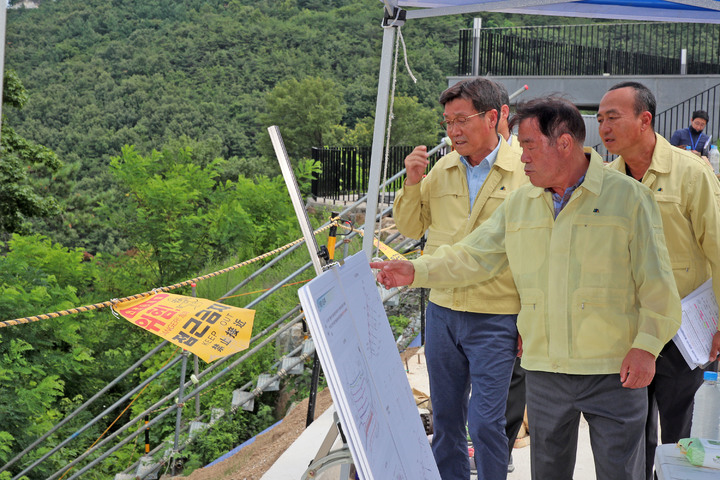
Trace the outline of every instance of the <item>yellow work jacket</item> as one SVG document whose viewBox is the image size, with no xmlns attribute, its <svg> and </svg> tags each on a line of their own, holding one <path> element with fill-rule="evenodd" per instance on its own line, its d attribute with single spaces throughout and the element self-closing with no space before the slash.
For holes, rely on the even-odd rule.
<svg viewBox="0 0 720 480">
<path fill-rule="evenodd" d="M 415 267 L 415 286 L 445 287 L 483 282 L 509 266 L 521 299 L 518 328 L 523 340 L 522 366 L 530 370 L 575 374 L 618 374 L 623 359 L 631 348 L 643 349 L 657 356 L 666 342 L 674 336 L 680 324 L 680 304 L 666 249 L 659 210 L 649 189 L 625 175 L 603 167 L 600 161 L 592 159 L 583 182 L 574 192 L 567 204 L 555 220 L 551 192 L 527 184 L 511 194 L 488 221 L 456 245 L 440 247 L 434 255 L 413 260 Z"/>
<path fill-rule="evenodd" d="M 518 138 L 516 134 L 511 134 L 510 138 L 510 142 L 508 143 L 512 150 L 516 152 L 521 155 L 523 151 L 522 147 L 520 146 Z"/>
<path fill-rule="evenodd" d="M 664 137 L 656 134 L 656 144 L 650 165 L 641 182 L 651 189 L 659 206 L 663 223 L 666 242 L 680 298 L 685 297 L 709 278 L 720 279 L 720 182 L 705 162 L 696 155 L 672 146 Z M 624 158 L 620 157 L 607 166 L 625 173 L 626 169 Z M 720 281 L 713 281 L 713 289 L 716 299 L 720 299 Z"/>
<path fill-rule="evenodd" d="M 457 152 L 452 152 L 440 159 L 423 180 L 417 184 L 403 187 L 397 194 L 393 206 L 393 216 L 400 233 L 410 238 L 420 239 L 427 230 L 426 254 L 432 254 L 440 245 L 451 245 L 459 241 L 488 219 L 511 191 L 528 182 L 518 153 L 513 151 L 505 141 L 500 139 L 501 144 L 495 161 L 475 200 L 472 210 L 469 205 L 469 193 L 466 176 L 466 169 Z M 476 285 L 457 288 L 432 288 L 429 299 L 434 303 L 453 310 L 495 314 L 517 314 L 520 309 L 519 298 L 510 272 L 506 271 L 494 279 L 480 286 Z"/>
</svg>

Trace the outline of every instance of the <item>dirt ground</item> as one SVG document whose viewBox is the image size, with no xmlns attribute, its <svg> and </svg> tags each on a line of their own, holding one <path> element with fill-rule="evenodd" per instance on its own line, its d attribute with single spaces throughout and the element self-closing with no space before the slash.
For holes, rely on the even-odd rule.
<svg viewBox="0 0 720 480">
<path fill-rule="evenodd" d="M 302 433 L 305 428 L 307 413 L 308 399 L 304 399 L 290 410 L 281 423 L 268 432 L 258 436 L 253 443 L 245 447 L 241 451 L 225 460 L 212 466 L 196 470 L 186 477 L 182 476 L 162 476 L 160 480 L 259 480 L 265 473 Z M 317 393 L 316 401 L 315 418 L 323 414 L 332 404 L 332 399 L 328 388 Z M 410 348 L 401 353 L 403 363 L 419 349 Z"/>
<path fill-rule="evenodd" d="M 259 480 L 281 455 L 300 435 L 305 428 L 307 415 L 308 399 L 304 399 L 290 410 L 281 423 L 268 432 L 258 436 L 253 443 L 245 447 L 238 453 L 212 466 L 195 470 L 188 477 L 178 476 L 163 476 L 160 480 Z M 315 418 L 319 417 L 333 404 L 329 388 L 317 393 L 316 401 Z"/>
</svg>

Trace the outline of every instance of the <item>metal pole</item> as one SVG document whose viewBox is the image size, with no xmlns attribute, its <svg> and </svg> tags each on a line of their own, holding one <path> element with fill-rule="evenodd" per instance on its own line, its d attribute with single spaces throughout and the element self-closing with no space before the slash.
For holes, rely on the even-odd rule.
<svg viewBox="0 0 720 480">
<path fill-rule="evenodd" d="M 197 381 L 199 373 L 199 359 L 197 355 L 193 355 L 193 367 L 194 381 Z M 200 416 L 200 394 L 198 393 L 195 397 L 195 414 L 196 418 Z M 196 283 L 191 283 L 192 291 L 192 296 L 197 297 Z"/>
<path fill-rule="evenodd" d="M 150 452 L 150 446 L 149 429 L 148 424 L 150 419 L 149 415 L 145 415 L 145 455 L 148 455 Z"/>
<path fill-rule="evenodd" d="M 379 185 L 381 178 L 381 172 L 387 113 L 388 113 L 389 91 L 392 66 L 392 56 L 394 48 L 393 44 L 396 32 L 396 27 L 385 27 L 383 31 L 383 39 L 376 105 L 373 139 L 371 154 L 371 161 L 368 184 L 368 191 L 366 207 L 365 228 L 365 234 L 363 238 L 363 250 L 369 260 L 372 256 L 374 231 L 375 227 L 375 214 L 378 207 Z"/>
<path fill-rule="evenodd" d="M 471 72 L 472 76 L 479 76 L 480 50 L 480 39 L 482 20 L 481 18 L 473 18 L 473 49 L 471 67 Z"/>
<path fill-rule="evenodd" d="M 294 174 L 278 127 L 274 125 L 268 128 L 269 135 L 285 181 L 294 209 L 310 255 L 311 261 L 314 267 L 316 274 L 319 275 L 323 272 L 323 265 L 318 254 L 319 250 L 312 229 L 307 213 L 303 204 L 298 185 Z"/>
<path fill-rule="evenodd" d="M 680 70 L 680 74 L 682 75 L 686 75 L 687 73 L 687 49 L 681 49 Z"/>
<path fill-rule="evenodd" d="M 337 236 L 337 225 L 333 225 L 330 229 L 328 234 L 327 251 L 328 249 L 329 260 L 333 261 L 335 256 L 335 252 Z M 339 215 L 337 212 L 331 212 L 331 220 Z"/>
<path fill-rule="evenodd" d="M 200 394 L 198 393 L 195 398 L 195 416 L 198 417 L 200 416 Z M 197 379 L 199 374 L 199 361 L 198 357 L 194 354 L 194 378 Z"/>
<path fill-rule="evenodd" d="M 179 440 L 182 417 L 182 409 L 184 402 L 184 397 L 183 399 L 187 364 L 188 351 L 183 350 L 182 355 L 180 382 L 176 404 L 177 404 L 175 433 L 172 460 L 172 466 L 171 470 L 174 477 L 176 474 L 176 456 L 179 451 Z"/>
</svg>

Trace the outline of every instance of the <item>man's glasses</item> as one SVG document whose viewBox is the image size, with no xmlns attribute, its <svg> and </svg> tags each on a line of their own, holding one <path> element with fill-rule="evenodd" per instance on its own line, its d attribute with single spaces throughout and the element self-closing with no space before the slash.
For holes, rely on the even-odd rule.
<svg viewBox="0 0 720 480">
<path fill-rule="evenodd" d="M 485 114 L 486 110 L 469 116 L 462 115 L 458 116 L 453 120 L 448 120 L 446 119 L 440 122 L 440 125 L 446 130 L 456 125 L 459 127 L 463 127 L 467 122 L 470 118 Z"/>
</svg>

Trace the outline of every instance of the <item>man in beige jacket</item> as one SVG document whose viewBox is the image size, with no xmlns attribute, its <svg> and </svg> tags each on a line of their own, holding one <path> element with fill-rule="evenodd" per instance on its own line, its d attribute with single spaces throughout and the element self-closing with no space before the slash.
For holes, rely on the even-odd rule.
<svg viewBox="0 0 720 480">
<path fill-rule="evenodd" d="M 508 462 L 508 442 L 504 428 L 506 399 L 517 347 L 516 316 L 521 306 L 510 272 L 506 272 L 482 286 L 432 289 L 427 309 L 426 354 L 433 407 L 433 451 L 442 479 L 470 479 L 466 427 L 473 443 L 478 478 L 501 479 L 506 478 Z M 456 243 L 484 222 L 512 190 L 527 182 L 519 157 L 498 134 L 497 127 L 502 104 L 500 92 L 494 83 L 486 79 L 474 79 L 457 84 L 441 94 L 440 102 L 444 107 L 444 123 L 455 150 L 444 157 L 424 176 L 428 164 L 426 146 L 417 147 L 405 160 L 407 171 L 405 183 L 394 202 L 394 218 L 399 231 L 407 237 L 419 239 L 428 231 L 426 252 L 431 253 L 440 246 Z"/>
<path fill-rule="evenodd" d="M 655 98 L 648 88 L 636 82 L 624 82 L 614 86 L 602 98 L 598 112 L 599 132 L 608 151 L 621 156 L 607 167 L 619 170 L 650 188 L 660 208 L 665 238 L 679 295 L 685 297 L 711 277 L 716 300 L 720 297 L 720 184 L 709 166 L 696 155 L 672 146 L 667 140 L 654 132 Z M 657 359 L 656 374 L 648 388 L 649 406 L 646 435 L 646 479 L 653 479 L 654 456 L 658 438 L 658 411 L 659 415 L 662 443 L 675 443 L 682 438 L 689 438 L 694 395 L 704 378 L 700 368 L 690 369 L 674 342 L 669 341 Z M 720 350 L 720 333 L 715 333 L 709 360 L 715 360 Z"/>
</svg>

